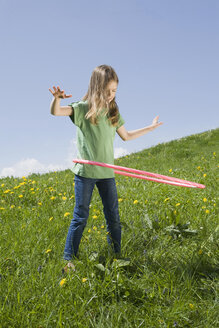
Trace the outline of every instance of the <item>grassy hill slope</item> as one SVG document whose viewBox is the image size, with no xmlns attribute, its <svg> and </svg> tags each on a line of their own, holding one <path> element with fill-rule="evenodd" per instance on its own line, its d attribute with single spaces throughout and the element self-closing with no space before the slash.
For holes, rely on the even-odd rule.
<svg viewBox="0 0 219 328">
<path fill-rule="evenodd" d="M 96 189 L 93 195 L 88 223 L 81 241 L 79 259 L 75 260 L 76 272 L 62 275 L 63 262 L 62 257 L 65 241 L 74 206 L 73 174 L 70 170 L 40 175 L 35 174 L 21 179 L 7 178 L 0 180 L 0 222 L 1 226 L 0 243 L 1 260 L 0 265 L 0 294 L 1 306 L 0 327 L 7 327 L 164 327 L 218 327 L 218 276 L 219 272 L 218 239 L 219 228 L 218 217 L 218 179 L 219 128 L 159 145 L 116 160 L 116 164 L 180 178 L 205 184 L 205 189 L 184 188 L 120 176 L 116 176 L 122 228 L 122 259 L 115 259 L 107 248 L 105 223 L 100 199 Z"/>
</svg>

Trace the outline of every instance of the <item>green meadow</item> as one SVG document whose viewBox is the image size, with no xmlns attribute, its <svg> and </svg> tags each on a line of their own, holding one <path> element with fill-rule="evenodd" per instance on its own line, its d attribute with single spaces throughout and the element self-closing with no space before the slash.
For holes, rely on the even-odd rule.
<svg viewBox="0 0 219 328">
<path fill-rule="evenodd" d="M 67 233 L 74 207 L 74 175 L 71 170 L 40 175 L 36 174 L 20 178 L 4 178 L 0 180 L 0 302 L 0 327 L 34 327 L 38 328 L 55 327 L 108 327 L 150 327 L 215 328 L 219 326 L 218 280 L 219 276 L 219 259 L 218 180 L 219 128 L 155 146 L 116 160 L 115 164 L 167 175 L 200 183 L 206 185 L 205 189 L 179 187 L 116 175 L 122 231 L 122 256 L 116 259 L 108 248 L 106 238 L 106 227 L 100 198 L 95 188 L 91 204 L 89 218 L 80 245 L 79 258 L 73 261 L 77 270 L 63 274 L 64 262 L 62 258 Z"/>
</svg>

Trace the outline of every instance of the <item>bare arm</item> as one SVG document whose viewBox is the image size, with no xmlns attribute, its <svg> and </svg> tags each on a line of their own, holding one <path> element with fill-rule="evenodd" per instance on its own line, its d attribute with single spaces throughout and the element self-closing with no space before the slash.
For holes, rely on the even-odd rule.
<svg viewBox="0 0 219 328">
<path fill-rule="evenodd" d="M 60 98 L 54 98 L 52 101 L 50 106 L 51 114 L 57 116 L 71 116 L 73 113 L 73 108 L 70 106 L 60 106 Z"/>
<path fill-rule="evenodd" d="M 64 92 L 64 90 L 61 91 L 59 87 L 53 87 L 54 91 L 53 92 L 50 88 L 49 90 L 53 95 L 54 97 L 51 103 L 50 108 L 51 114 L 57 116 L 69 116 L 73 114 L 73 108 L 70 106 L 60 106 L 60 103 L 61 99 L 69 98 L 73 95 L 66 95 Z"/>
<path fill-rule="evenodd" d="M 163 124 L 163 122 L 158 122 L 159 115 L 158 117 L 155 117 L 151 125 L 140 129 L 129 131 L 128 132 L 124 126 L 124 125 L 117 129 L 117 132 L 121 139 L 125 141 L 132 140 L 141 136 L 151 131 L 152 131 L 159 126 Z"/>
</svg>

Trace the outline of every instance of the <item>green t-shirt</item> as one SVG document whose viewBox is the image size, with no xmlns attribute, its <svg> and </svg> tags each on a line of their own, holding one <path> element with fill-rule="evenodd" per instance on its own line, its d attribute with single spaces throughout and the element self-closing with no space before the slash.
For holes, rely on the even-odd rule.
<svg viewBox="0 0 219 328">
<path fill-rule="evenodd" d="M 98 124 L 96 125 L 92 124 L 85 116 L 88 110 L 88 105 L 87 101 L 79 101 L 69 104 L 74 108 L 73 113 L 70 117 L 72 121 L 77 127 L 77 139 L 78 155 L 78 159 L 82 159 L 106 163 L 110 164 L 114 164 L 114 149 L 113 144 L 116 130 L 124 124 L 124 120 L 119 113 L 119 120 L 117 126 L 112 126 L 106 115 L 104 115 L 105 111 L 104 108 L 101 113 L 98 117 Z M 114 177 L 114 173 L 113 169 L 106 168 L 87 164 L 74 163 L 73 172 L 78 175 L 83 177 L 101 179 Z"/>
</svg>

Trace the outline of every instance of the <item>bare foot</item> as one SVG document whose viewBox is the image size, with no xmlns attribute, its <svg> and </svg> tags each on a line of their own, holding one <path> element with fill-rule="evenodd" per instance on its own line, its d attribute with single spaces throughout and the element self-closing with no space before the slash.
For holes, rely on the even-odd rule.
<svg viewBox="0 0 219 328">
<path fill-rule="evenodd" d="M 64 272 L 67 273 L 70 271 L 75 271 L 75 267 L 73 263 L 72 262 L 68 262 L 66 266 L 64 268 Z"/>
</svg>

